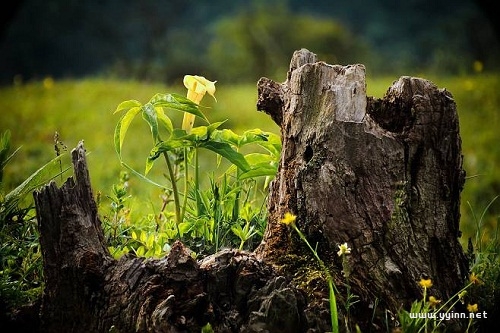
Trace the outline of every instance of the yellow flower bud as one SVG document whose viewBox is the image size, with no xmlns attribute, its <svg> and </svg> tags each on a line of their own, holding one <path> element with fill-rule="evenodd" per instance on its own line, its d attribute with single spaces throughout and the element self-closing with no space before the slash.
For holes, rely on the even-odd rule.
<svg viewBox="0 0 500 333">
<path fill-rule="evenodd" d="M 212 96 L 215 100 L 215 92 L 216 90 L 215 85 L 216 81 L 210 81 L 205 78 L 201 76 L 185 75 L 183 81 L 184 85 L 188 90 L 187 94 L 187 98 L 193 102 L 199 105 L 205 94 L 207 93 Z M 185 113 L 183 119 L 182 128 L 188 132 L 192 129 L 193 125 L 194 125 L 195 115 L 189 113 Z"/>
</svg>

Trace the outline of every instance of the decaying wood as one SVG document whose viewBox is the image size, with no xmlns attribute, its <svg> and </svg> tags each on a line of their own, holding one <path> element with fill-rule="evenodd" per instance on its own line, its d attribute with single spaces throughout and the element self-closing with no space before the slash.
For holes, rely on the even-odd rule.
<svg viewBox="0 0 500 333">
<path fill-rule="evenodd" d="M 431 278 L 434 285 L 429 291 L 438 298 L 447 299 L 461 287 L 467 272 L 466 260 L 458 240 L 460 194 L 464 181 L 458 119 L 455 103 L 450 93 L 423 79 L 402 77 L 390 87 L 383 99 L 368 98 L 366 94 L 365 69 L 362 65 L 338 66 L 319 62 L 314 54 L 304 49 L 294 53 L 285 83 L 280 83 L 264 78 L 258 84 L 258 109 L 268 113 L 281 129 L 283 148 L 278 173 L 270 188 L 268 225 L 262 242 L 255 253 L 227 249 L 198 262 L 180 242 L 174 243 L 167 257 L 160 259 L 145 259 L 127 255 L 116 261 L 109 254 L 93 196 L 82 143 L 72 152 L 75 174 L 59 189 L 53 182 L 34 194 L 44 263 L 45 283 L 41 314 L 42 332 L 199 332 L 208 322 L 216 332 L 326 332 L 330 326 L 324 277 L 300 239 L 279 220 L 289 211 L 297 216 L 297 225 L 304 233 L 331 271 L 339 291 L 339 311 L 342 318 L 346 282 L 360 301 L 352 310 L 350 320 L 368 331 L 377 331 L 377 311 L 395 314 L 401 307 L 422 296 L 418 281 L 423 277 Z M 345 242 L 353 249 L 348 257 L 349 273 L 346 281 L 346 269 L 337 255 L 338 245 Z"/>
<path fill-rule="evenodd" d="M 282 85 L 263 78 L 259 83 L 259 109 L 269 114 L 281 127 L 283 149 L 278 173 L 270 191 L 268 224 L 264 239 L 256 253 L 268 262 L 279 262 L 288 253 L 300 252 L 304 246 L 299 238 L 291 237 L 288 228 L 278 222 L 287 211 L 297 215 L 297 226 L 303 230 L 312 244 L 317 244 L 321 257 L 332 268 L 339 283 L 346 282 L 341 273 L 341 262 L 336 253 L 339 244 L 346 242 L 353 249 L 349 257 L 351 291 L 360 297 L 365 306 L 370 307 L 378 300 L 383 302 L 382 307 L 394 312 L 421 296 L 422 290 L 417 282 L 425 276 L 433 280 L 432 294 L 445 300 L 461 288 L 467 273 L 466 259 L 459 241 L 459 217 L 460 195 L 464 182 L 458 117 L 451 93 L 422 78 L 402 77 L 390 87 L 383 99 L 367 98 L 364 65 L 334 66 L 319 61 L 307 49 L 294 53 L 287 79 Z"/>
</svg>

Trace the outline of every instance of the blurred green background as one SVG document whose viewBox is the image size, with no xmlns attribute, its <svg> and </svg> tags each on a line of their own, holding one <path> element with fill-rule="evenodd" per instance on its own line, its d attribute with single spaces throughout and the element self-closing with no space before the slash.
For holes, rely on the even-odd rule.
<svg viewBox="0 0 500 333">
<path fill-rule="evenodd" d="M 13 147 L 23 146 L 6 171 L 4 188 L 12 188 L 54 156 L 54 133 L 70 149 L 83 139 L 88 150 L 92 181 L 96 190 L 106 194 L 117 181 L 121 168 L 113 148 L 113 131 L 119 116 L 111 114 L 122 100 L 135 99 L 144 103 L 157 92 L 175 92 L 186 94 L 181 79 L 186 74 L 202 75 L 217 82 L 217 104 L 207 98 L 202 102 L 210 108 L 206 113 L 211 121 L 229 119 L 225 126 L 238 132 L 255 127 L 275 132 L 279 130 L 268 117 L 256 111 L 256 82 L 262 75 L 283 82 L 293 50 L 305 47 L 318 54 L 321 60 L 337 64 L 364 63 L 367 68 L 369 96 L 381 97 L 394 80 L 403 74 L 423 77 L 450 91 L 456 100 L 460 117 L 467 178 L 462 201 L 462 229 L 467 237 L 472 235 L 483 209 L 500 193 L 499 161 L 500 51 L 497 25 L 489 18 L 493 11 L 481 2 L 458 0 L 453 2 L 416 0 L 399 2 L 386 0 L 336 2 L 330 1 L 221 1 L 156 1 L 110 0 L 96 1 L 52 0 L 47 1 L 25 0 L 3 10 L 0 45 L 0 131 L 11 129 Z M 133 123 L 124 148 L 131 163 L 141 171 L 150 148 L 150 137 L 145 124 L 138 120 Z M 160 193 L 132 178 L 130 187 L 136 196 L 156 202 Z M 500 199 L 490 207 L 484 221 L 490 231 L 495 230 L 500 212 Z M 180 114 L 173 118 L 180 122 Z M 477 216 L 475 221 L 470 206 Z"/>
</svg>

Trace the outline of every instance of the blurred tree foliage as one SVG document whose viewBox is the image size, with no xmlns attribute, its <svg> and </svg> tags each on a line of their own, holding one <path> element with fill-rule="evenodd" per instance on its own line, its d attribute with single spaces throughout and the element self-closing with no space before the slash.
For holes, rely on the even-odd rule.
<svg viewBox="0 0 500 333">
<path fill-rule="evenodd" d="M 294 49 L 306 47 L 319 54 L 321 58 L 333 63 L 348 63 L 363 62 L 371 70 L 388 74 L 405 72 L 409 74 L 430 70 L 439 73 L 452 74 L 472 72 L 473 61 L 480 61 L 486 71 L 499 70 L 500 46 L 491 23 L 472 0 L 455 0 L 452 5 L 447 0 L 415 0 L 403 1 L 383 0 L 336 2 L 329 0 L 277 0 L 273 1 L 219 0 L 109 0 L 89 1 L 67 0 L 24 0 L 7 26 L 3 25 L 0 34 L 0 83 L 11 83 L 16 74 L 23 79 L 40 78 L 51 75 L 56 78 L 109 74 L 119 77 L 166 82 L 178 81 L 185 73 L 194 73 L 232 81 L 250 81 L 261 75 L 274 76 L 285 68 Z"/>
<path fill-rule="evenodd" d="M 237 14 L 217 21 L 215 25 L 213 38 L 208 50 L 209 62 L 220 80 L 228 81 L 257 80 L 263 76 L 274 76 L 279 80 L 285 76 L 291 55 L 296 49 L 307 48 L 318 54 L 320 59 L 332 64 L 345 64 L 359 62 L 363 59 L 369 59 L 369 47 L 359 38 L 354 35 L 338 22 L 330 19 L 319 18 L 308 15 L 292 13 L 284 3 L 280 3 L 273 5 L 258 5 L 249 7 Z"/>
</svg>

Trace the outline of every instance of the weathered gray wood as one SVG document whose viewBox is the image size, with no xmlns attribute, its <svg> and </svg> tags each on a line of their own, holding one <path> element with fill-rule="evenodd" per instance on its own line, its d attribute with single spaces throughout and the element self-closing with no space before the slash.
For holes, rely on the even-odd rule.
<svg viewBox="0 0 500 333">
<path fill-rule="evenodd" d="M 382 100 L 367 98 L 364 65 L 334 66 L 319 62 L 308 50 L 300 50 L 294 54 L 286 82 L 279 84 L 263 78 L 259 83 L 258 108 L 267 113 L 280 125 L 283 147 L 278 174 L 271 186 L 268 206 L 270 215 L 264 239 L 256 253 L 269 262 L 281 263 L 286 254 L 303 252 L 304 244 L 296 237 L 290 237 L 290 230 L 279 222 L 287 211 L 297 215 L 297 225 L 318 248 L 322 258 L 332 270 L 339 284 L 345 281 L 340 272 L 342 263 L 336 254 L 339 244 L 346 242 L 353 249 L 349 258 L 351 291 L 363 300 L 358 306 L 367 308 L 377 300 L 382 301 L 380 306 L 396 313 L 398 309 L 422 296 L 418 281 L 423 277 L 430 277 L 434 284 L 431 291 L 436 297 L 447 299 L 461 288 L 467 273 L 466 260 L 459 242 L 459 217 L 460 193 L 464 182 L 458 116 L 452 95 L 427 80 L 403 76 L 391 86 Z"/>
</svg>

